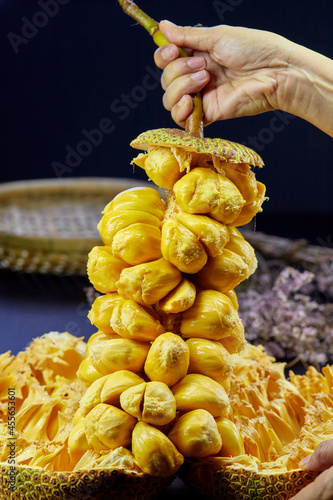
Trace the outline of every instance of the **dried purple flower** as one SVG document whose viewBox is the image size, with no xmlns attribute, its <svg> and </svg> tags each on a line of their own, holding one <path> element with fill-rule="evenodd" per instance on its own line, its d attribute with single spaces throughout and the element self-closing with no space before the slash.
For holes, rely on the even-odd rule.
<svg viewBox="0 0 333 500">
<path fill-rule="evenodd" d="M 333 304 L 329 302 L 320 302 L 314 299 L 315 291 L 327 290 L 326 285 L 332 283 L 332 274 L 326 274 L 326 281 L 321 271 L 318 275 L 308 271 L 300 271 L 287 265 L 278 275 L 273 285 L 262 291 L 262 284 L 271 282 L 268 275 L 264 273 L 265 278 L 258 281 L 260 285 L 260 292 L 252 287 L 247 290 L 243 290 L 238 294 L 240 315 L 244 324 L 247 339 L 252 343 L 265 345 L 269 353 L 278 359 L 292 360 L 296 358 L 305 363 L 320 365 L 333 361 Z"/>
</svg>

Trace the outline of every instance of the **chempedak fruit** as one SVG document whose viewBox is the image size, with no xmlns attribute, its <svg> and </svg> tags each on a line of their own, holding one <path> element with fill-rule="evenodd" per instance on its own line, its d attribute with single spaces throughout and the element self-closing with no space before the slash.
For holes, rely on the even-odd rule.
<svg viewBox="0 0 333 500">
<path fill-rule="evenodd" d="M 147 150 L 133 161 L 145 169 L 160 187 L 169 189 L 165 201 L 154 187 L 135 188 L 120 193 L 106 206 L 98 226 L 104 244 L 92 249 L 88 259 L 88 277 L 98 292 L 88 316 L 97 329 L 86 344 L 67 333 L 51 333 L 36 339 L 27 350 L 15 357 L 6 352 L 0 358 L 0 492 L 3 499 L 54 498 L 82 498 L 150 499 L 167 487 L 178 473 L 193 488 L 209 498 L 252 499 L 281 497 L 288 499 L 316 476 L 299 469 L 299 461 L 314 450 L 318 442 L 333 436 L 333 370 L 327 366 L 320 375 L 313 367 L 302 378 L 291 373 L 289 382 L 285 377 L 283 366 L 267 356 L 262 349 L 247 345 L 239 314 L 235 287 L 255 271 L 256 259 L 253 249 L 237 228 L 250 220 L 258 213 L 265 198 L 265 187 L 257 181 L 251 167 L 263 165 L 261 159 L 249 148 L 220 140 L 201 140 L 182 131 L 162 129 L 143 134 L 132 144 Z"/>
</svg>

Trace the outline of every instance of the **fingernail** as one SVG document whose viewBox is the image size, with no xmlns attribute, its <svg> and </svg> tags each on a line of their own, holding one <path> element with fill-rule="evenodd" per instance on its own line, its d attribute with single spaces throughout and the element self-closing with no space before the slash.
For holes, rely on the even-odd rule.
<svg viewBox="0 0 333 500">
<path fill-rule="evenodd" d="M 197 72 L 191 75 L 191 78 L 196 81 L 202 81 L 206 79 L 206 71 L 204 70 Z"/>
<path fill-rule="evenodd" d="M 191 69 L 200 69 L 204 67 L 204 58 L 200 57 L 192 57 L 188 59 L 187 64 Z"/>
<path fill-rule="evenodd" d="M 160 21 L 170 26 L 176 26 L 176 24 L 170 21 L 166 20 L 164 20 Z"/>
<path fill-rule="evenodd" d="M 173 47 L 167 45 L 162 49 L 161 53 L 163 58 L 167 60 L 172 58 L 174 55 L 174 51 Z"/>
<path fill-rule="evenodd" d="M 303 459 L 300 461 L 300 466 L 304 468 L 306 468 L 306 466 L 309 462 L 311 458 L 311 455 L 310 455 L 308 456 L 307 456 Z"/>
<path fill-rule="evenodd" d="M 181 107 L 186 103 L 186 99 L 187 100 L 185 95 L 179 100 L 178 105 L 180 107 Z"/>
</svg>

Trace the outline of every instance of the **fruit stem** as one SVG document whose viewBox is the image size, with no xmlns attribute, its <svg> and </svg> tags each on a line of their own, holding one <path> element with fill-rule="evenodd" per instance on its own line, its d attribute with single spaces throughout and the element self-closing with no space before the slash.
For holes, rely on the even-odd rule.
<svg viewBox="0 0 333 500">
<path fill-rule="evenodd" d="M 131 0 L 118 0 L 118 1 L 124 12 L 130 16 L 148 31 L 153 38 L 155 45 L 162 46 L 170 43 L 161 32 L 159 29 L 159 24 L 153 19 L 146 14 Z M 193 95 L 193 109 L 186 121 L 185 130 L 190 134 L 199 137 L 203 137 L 203 118 L 202 99 L 201 92 Z M 187 57 L 188 55 L 184 49 L 178 47 L 180 57 Z"/>
<path fill-rule="evenodd" d="M 203 138 L 204 134 L 203 133 L 203 116 L 202 97 L 201 92 L 192 95 L 193 103 L 193 109 L 191 113 L 188 117 L 186 121 L 185 128 L 186 132 L 197 137 Z"/>
</svg>

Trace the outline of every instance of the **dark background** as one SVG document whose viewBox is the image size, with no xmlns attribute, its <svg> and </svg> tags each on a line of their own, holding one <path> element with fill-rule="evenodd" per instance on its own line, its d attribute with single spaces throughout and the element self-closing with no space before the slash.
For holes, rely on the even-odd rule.
<svg viewBox="0 0 333 500">
<path fill-rule="evenodd" d="M 174 126 L 169 114 L 161 104 L 162 93 L 153 60 L 154 44 L 148 33 L 122 12 L 116 0 L 61 0 L 54 6 L 56 0 L 0 0 L 0 21 L 2 77 L 1 163 L 0 182 L 36 178 L 54 178 L 98 176 L 145 178 L 145 174 L 137 167 L 134 173 L 130 163 L 133 154 L 129 142 L 145 129 Z M 248 142 L 250 136 L 259 138 L 259 152 L 267 165 L 256 176 L 267 185 L 267 193 L 270 199 L 264 206 L 264 213 L 257 217 L 257 230 L 296 238 L 305 237 L 315 243 L 330 244 L 332 236 L 333 192 L 332 162 L 333 142 L 331 138 L 299 118 L 290 119 L 278 117 L 279 131 L 271 131 L 272 112 L 261 115 L 216 123 L 206 129 L 206 136 L 221 137 L 239 142 Z M 333 40 L 332 29 L 333 7 L 331 0 L 282 0 L 278 1 L 250 0 L 201 1 L 189 0 L 156 2 L 141 0 L 138 4 L 156 20 L 167 18 L 179 24 L 193 25 L 199 23 L 209 26 L 223 23 L 273 31 L 333 58 Z M 82 131 L 96 129 L 102 121 L 112 131 L 95 138 L 99 144 L 86 149 L 81 141 L 87 139 Z M 66 166 L 66 154 L 78 148 L 82 155 L 69 157 L 72 163 Z M 58 13 L 45 14 L 40 4 L 49 5 L 48 1 Z"/>
</svg>

